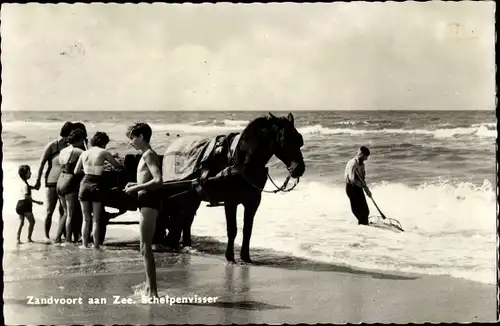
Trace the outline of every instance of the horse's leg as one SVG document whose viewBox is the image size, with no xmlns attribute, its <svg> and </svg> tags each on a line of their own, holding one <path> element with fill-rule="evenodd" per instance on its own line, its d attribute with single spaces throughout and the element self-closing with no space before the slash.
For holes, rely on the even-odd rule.
<svg viewBox="0 0 500 326">
<path fill-rule="evenodd" d="M 236 237 L 237 231 L 237 225 L 236 221 L 237 213 L 237 204 L 229 202 L 230 203 L 226 202 L 224 206 L 225 210 L 226 222 L 228 241 L 226 252 L 226 259 L 230 262 L 235 262 L 234 255 L 234 242 Z"/>
<path fill-rule="evenodd" d="M 161 210 L 156 222 L 155 230 L 153 238 L 153 244 L 159 244 L 163 245 L 164 244 L 166 240 L 166 235 L 165 237 L 166 231 L 166 220 L 168 216 L 165 211 L 166 210 Z"/>
<path fill-rule="evenodd" d="M 249 252 L 249 248 L 253 225 L 255 215 L 260 204 L 261 198 L 260 193 L 259 196 L 255 197 L 254 200 L 248 201 L 244 203 L 244 216 L 243 237 L 242 246 L 241 248 L 240 257 L 243 261 L 248 263 L 252 263 Z"/>
<path fill-rule="evenodd" d="M 182 247 L 191 247 L 191 224 L 194 218 L 194 215 L 193 215 L 188 214 L 183 216 L 183 220 L 182 239 Z"/>
<path fill-rule="evenodd" d="M 191 235 L 191 230 L 192 224 L 196 215 L 196 213 L 201 203 L 201 201 L 197 199 L 195 200 L 197 201 L 192 203 L 191 209 L 187 210 L 186 209 L 186 214 L 184 214 L 182 222 L 183 227 L 182 232 L 183 243 L 183 247 L 190 247 L 192 246 Z"/>
<path fill-rule="evenodd" d="M 183 219 L 182 212 L 178 208 L 169 207 L 168 233 L 166 237 L 166 246 L 170 247 L 170 248 L 175 250 L 179 249 L 179 241 L 181 236 L 182 228 L 182 217 Z"/>
</svg>

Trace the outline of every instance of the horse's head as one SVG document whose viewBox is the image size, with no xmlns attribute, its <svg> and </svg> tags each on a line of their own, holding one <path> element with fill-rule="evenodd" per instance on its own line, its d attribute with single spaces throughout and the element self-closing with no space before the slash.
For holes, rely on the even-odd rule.
<svg viewBox="0 0 500 326">
<path fill-rule="evenodd" d="M 292 113 L 289 113 L 287 117 L 277 117 L 270 113 L 270 122 L 276 132 L 276 138 L 271 147 L 273 154 L 285 164 L 290 173 L 290 177 L 297 178 L 303 175 L 305 171 L 305 165 L 301 149 L 304 143 L 302 136 L 297 130 L 294 124 L 294 117 Z"/>
</svg>

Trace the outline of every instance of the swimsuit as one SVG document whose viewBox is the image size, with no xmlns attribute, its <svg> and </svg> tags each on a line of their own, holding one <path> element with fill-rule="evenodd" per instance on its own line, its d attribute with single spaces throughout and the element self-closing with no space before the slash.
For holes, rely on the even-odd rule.
<svg viewBox="0 0 500 326">
<path fill-rule="evenodd" d="M 26 213 L 32 213 L 33 204 L 31 199 L 22 199 L 18 201 L 16 207 L 16 213 L 20 215 L 24 215 Z M 26 184 L 28 189 L 26 195 L 32 196 L 31 195 L 31 188 L 30 186 Z"/>
<path fill-rule="evenodd" d="M 85 174 L 85 175 L 81 181 L 78 196 L 81 201 L 101 202 L 101 192 L 99 184 L 102 179 L 100 175 L 89 174 Z"/>
<path fill-rule="evenodd" d="M 80 185 L 80 177 L 74 175 L 74 170 L 77 162 L 70 163 L 74 149 L 73 149 L 68 160 L 66 164 L 61 165 L 61 173 L 58 180 L 57 185 L 57 191 L 59 195 L 63 196 L 74 193 L 78 193 Z"/>
<path fill-rule="evenodd" d="M 146 207 L 154 209 L 160 211 L 162 207 L 162 199 L 159 191 L 142 191 L 138 193 L 138 205 L 137 205 L 139 209 Z"/>
<path fill-rule="evenodd" d="M 102 174 L 104 166 L 100 165 L 92 166 L 94 165 L 87 165 L 83 162 L 83 170 L 85 174 L 83 178 L 80 183 L 79 195 L 78 196 L 81 201 L 102 202 L 102 191 L 100 188 L 100 184 L 102 181 Z M 84 152 L 82 155 L 86 155 Z"/>
</svg>

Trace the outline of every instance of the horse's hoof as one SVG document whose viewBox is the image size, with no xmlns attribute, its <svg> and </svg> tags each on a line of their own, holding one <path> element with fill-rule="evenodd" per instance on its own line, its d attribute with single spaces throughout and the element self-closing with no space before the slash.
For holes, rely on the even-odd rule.
<svg viewBox="0 0 500 326">
<path fill-rule="evenodd" d="M 236 263 L 234 256 L 234 254 L 230 254 L 226 253 L 225 258 L 226 256 L 227 261 L 232 263 Z"/>
<path fill-rule="evenodd" d="M 253 262 L 250 257 L 246 256 L 241 256 L 241 260 L 246 263 L 249 264 L 253 264 Z"/>
</svg>

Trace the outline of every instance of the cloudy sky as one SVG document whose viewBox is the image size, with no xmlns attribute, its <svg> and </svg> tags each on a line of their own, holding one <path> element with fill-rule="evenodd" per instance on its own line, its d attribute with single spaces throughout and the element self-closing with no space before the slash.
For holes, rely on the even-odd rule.
<svg viewBox="0 0 500 326">
<path fill-rule="evenodd" d="M 493 110 L 495 106 L 494 2 L 440 2 L 293 4 L 141 4 L 115 5 L 111 4 L 3 5 L 1 9 L 3 110 L 285 110 L 438 109 L 453 110 L 482 109 Z"/>
</svg>

